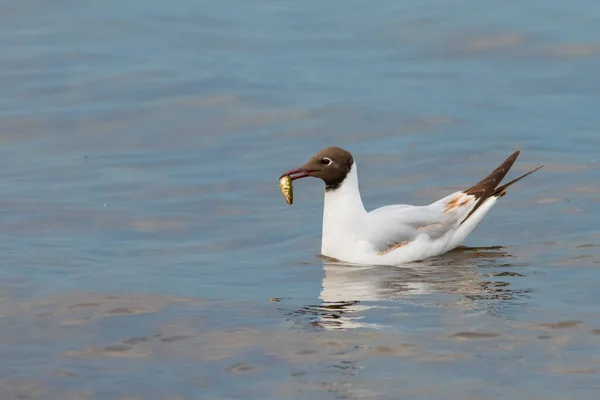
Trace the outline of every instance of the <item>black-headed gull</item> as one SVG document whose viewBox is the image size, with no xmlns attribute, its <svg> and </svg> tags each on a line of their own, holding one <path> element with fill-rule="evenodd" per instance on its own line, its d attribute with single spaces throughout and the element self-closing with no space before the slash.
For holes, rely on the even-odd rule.
<svg viewBox="0 0 600 400">
<path fill-rule="evenodd" d="M 417 206 L 400 204 L 386 206 L 367 212 L 364 207 L 359 190 L 357 166 L 352 155 L 347 151 L 338 147 L 328 147 L 320 151 L 301 167 L 285 173 L 281 177 L 290 176 L 292 180 L 308 177 L 320 178 L 325 184 L 325 195 L 323 219 L 321 254 L 344 262 L 358 264 L 394 265 L 421 260 L 447 252 L 459 246 L 479 223 L 500 197 L 504 195 L 509 186 L 538 170 L 541 166 L 503 185 L 499 185 L 521 152 L 515 152 L 487 177 L 467 190 L 455 192 L 429 205 Z"/>
</svg>

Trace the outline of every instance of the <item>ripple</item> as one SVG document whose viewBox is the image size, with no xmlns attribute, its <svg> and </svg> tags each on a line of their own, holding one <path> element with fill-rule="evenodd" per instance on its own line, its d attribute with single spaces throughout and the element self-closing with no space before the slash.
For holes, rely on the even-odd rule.
<svg viewBox="0 0 600 400">
<path fill-rule="evenodd" d="M 583 321 L 573 320 L 567 320 L 569 321 L 551 322 L 547 323 L 543 323 L 536 325 L 538 328 L 552 330 L 563 329 L 572 328 L 578 326 L 583 323 L 581 322 Z"/>
<path fill-rule="evenodd" d="M 451 336 L 452 338 L 465 339 L 486 339 L 493 338 L 501 336 L 495 333 L 485 332 L 464 331 L 466 332 L 458 332 L 454 334 Z"/>
</svg>

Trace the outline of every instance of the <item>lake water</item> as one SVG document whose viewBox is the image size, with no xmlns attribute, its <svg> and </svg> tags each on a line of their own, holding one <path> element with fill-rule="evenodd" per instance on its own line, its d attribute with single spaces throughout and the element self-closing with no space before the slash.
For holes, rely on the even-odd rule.
<svg viewBox="0 0 600 400">
<path fill-rule="evenodd" d="M 592 1 L 376 1 L 208 0 L 144 1 L 0 0 L 1 59 L 0 64 L 0 399 L 528 399 L 597 399 L 600 392 L 600 138 L 600 3 Z M 323 186 L 316 180 L 297 181 L 294 206 L 285 205 L 278 186 L 278 175 L 305 162 L 310 155 L 330 144 L 351 150 L 359 166 L 363 197 L 368 209 L 392 203 L 426 204 L 480 180 L 518 147 L 523 151 L 509 178 L 543 163 L 546 167 L 513 187 L 457 252 L 402 268 L 344 267 L 319 258 Z"/>
</svg>

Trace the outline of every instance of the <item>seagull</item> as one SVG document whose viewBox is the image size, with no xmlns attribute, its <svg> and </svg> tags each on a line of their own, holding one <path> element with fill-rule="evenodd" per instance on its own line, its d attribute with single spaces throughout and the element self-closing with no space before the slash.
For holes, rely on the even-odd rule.
<svg viewBox="0 0 600 400">
<path fill-rule="evenodd" d="M 302 167 L 283 173 L 280 178 L 288 176 L 293 180 L 309 177 L 320 178 L 325 184 L 325 193 L 323 213 L 321 255 L 347 263 L 366 265 L 397 265 L 422 260 L 443 254 L 459 246 L 482 220 L 487 213 L 510 186 L 543 167 L 543 165 L 505 184 L 499 186 L 521 152 L 516 151 L 488 176 L 470 188 L 453 193 L 428 205 L 417 206 L 402 204 L 389 205 L 367 212 L 363 204 L 359 189 L 357 166 L 351 153 L 339 147 L 328 147 L 314 154 Z"/>
</svg>

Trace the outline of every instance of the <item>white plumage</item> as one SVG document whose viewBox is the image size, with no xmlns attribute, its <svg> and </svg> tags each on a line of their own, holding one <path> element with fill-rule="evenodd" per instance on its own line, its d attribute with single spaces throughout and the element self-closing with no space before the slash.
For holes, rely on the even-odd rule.
<svg viewBox="0 0 600 400">
<path fill-rule="evenodd" d="M 491 197 L 483 203 L 473 215 L 461 226 L 462 221 L 477 203 L 475 196 L 457 192 L 426 206 L 398 205 L 390 205 L 367 212 L 363 205 L 359 190 L 357 168 L 355 164 L 338 190 L 325 192 L 321 254 L 347 262 L 361 264 L 394 265 L 420 260 L 450 251 L 462 243 L 496 201 L 497 197 Z M 465 205 L 451 208 L 448 204 L 457 199 Z"/>
</svg>

